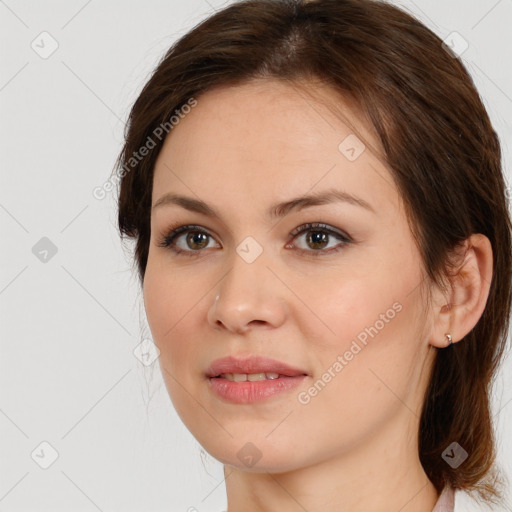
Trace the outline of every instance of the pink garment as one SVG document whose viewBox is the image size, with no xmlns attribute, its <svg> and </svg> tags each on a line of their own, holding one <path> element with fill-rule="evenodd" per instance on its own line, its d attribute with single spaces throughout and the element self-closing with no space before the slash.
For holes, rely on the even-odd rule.
<svg viewBox="0 0 512 512">
<path fill-rule="evenodd" d="M 454 505 L 455 501 L 454 497 L 455 493 L 454 489 L 450 486 L 446 486 L 441 493 L 432 511 L 433 512 L 454 512 Z"/>
</svg>

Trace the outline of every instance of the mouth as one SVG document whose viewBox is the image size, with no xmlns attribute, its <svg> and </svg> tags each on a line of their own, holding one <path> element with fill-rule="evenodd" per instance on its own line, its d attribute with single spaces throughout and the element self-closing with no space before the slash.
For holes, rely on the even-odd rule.
<svg viewBox="0 0 512 512">
<path fill-rule="evenodd" d="M 286 377 L 308 376 L 307 372 L 301 369 L 293 367 L 284 362 L 273 359 L 260 356 L 253 356 L 242 358 L 230 356 L 214 360 L 206 372 L 207 378 L 223 378 L 235 382 L 270 380 Z"/>
<path fill-rule="evenodd" d="M 218 397 L 227 402 L 237 404 L 250 404 L 266 400 L 291 391 L 302 383 L 308 374 L 304 371 L 277 360 L 255 356 L 243 359 L 231 357 L 215 360 L 206 373 L 211 388 Z"/>
<path fill-rule="evenodd" d="M 210 378 L 218 378 L 225 379 L 232 382 L 245 382 L 247 381 L 254 382 L 266 380 L 272 380 L 285 378 L 289 378 L 292 376 L 283 375 L 278 373 L 272 372 L 262 372 L 258 373 L 243 374 L 239 373 L 224 373 Z M 306 373 L 301 375 L 306 376 Z"/>
</svg>

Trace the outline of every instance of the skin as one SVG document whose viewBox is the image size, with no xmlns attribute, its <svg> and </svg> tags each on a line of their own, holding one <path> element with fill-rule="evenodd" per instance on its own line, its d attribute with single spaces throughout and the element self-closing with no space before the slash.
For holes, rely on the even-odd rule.
<svg viewBox="0 0 512 512">
<path fill-rule="evenodd" d="M 158 359 L 169 395 L 182 421 L 205 449 L 225 466 L 228 511 L 333 512 L 430 512 L 439 496 L 420 465 L 417 443 L 422 401 L 437 348 L 448 345 L 444 333 L 451 333 L 454 344 L 473 328 L 485 308 L 492 272 L 492 252 L 488 239 L 476 234 L 466 241 L 464 267 L 448 293 L 432 287 L 433 302 L 427 307 L 425 273 L 405 215 L 402 201 L 386 166 L 378 159 L 379 142 L 362 116 L 328 88 L 315 84 L 316 101 L 295 85 L 270 80 L 211 90 L 198 98 L 198 104 L 168 135 L 155 165 L 152 205 L 169 192 L 203 200 L 220 212 L 221 219 L 189 211 L 177 205 L 160 206 L 151 212 L 151 240 L 143 290 L 146 313 L 153 338 L 161 353 Z M 212 360 L 231 354 L 241 356 L 256 354 L 278 359 L 309 373 L 301 387 L 256 404 L 238 405 L 224 401 L 211 391 L 205 373 Z M 271 204 L 331 188 L 345 191 L 367 201 L 375 212 L 348 203 L 336 202 L 289 212 L 282 218 L 270 220 L 264 214 Z M 397 303 L 402 307 L 343 367 L 306 405 L 298 400 L 350 347 L 353 340 Z M 294 237 L 289 232 L 307 222 L 322 222 L 349 235 L 352 241 L 336 252 L 328 250 L 340 246 L 340 240 L 331 234 L 321 250 L 309 237 L 319 230 L 313 228 Z M 175 241 L 182 250 L 196 253 L 195 258 L 157 245 L 173 225 L 195 224 L 211 235 L 204 241 L 182 232 Z M 251 264 L 241 258 L 235 249 L 248 236 L 252 236 L 264 250 Z M 353 132 L 367 147 L 353 162 L 337 148 Z M 249 441 L 261 457 L 253 467 L 243 463 L 237 454 Z M 341 104 L 344 120 L 334 115 L 324 102 Z"/>
</svg>

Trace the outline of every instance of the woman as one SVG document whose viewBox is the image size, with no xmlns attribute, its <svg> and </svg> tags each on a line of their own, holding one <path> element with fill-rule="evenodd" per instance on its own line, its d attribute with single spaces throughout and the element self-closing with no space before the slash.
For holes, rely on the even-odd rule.
<svg viewBox="0 0 512 512">
<path fill-rule="evenodd" d="M 511 301 L 511 234 L 498 138 L 472 81 L 456 54 L 425 26 L 394 6 L 369 0 L 247 0 L 234 3 L 202 22 L 169 49 L 133 106 L 117 168 L 120 177 L 119 226 L 121 234 L 136 239 L 135 254 L 148 319 L 166 386 L 179 416 L 201 445 L 224 466 L 229 511 L 453 511 L 456 490 L 473 490 L 492 505 L 502 497 L 494 463 L 495 449 L 489 402 L 492 381 L 505 348 Z"/>
</svg>

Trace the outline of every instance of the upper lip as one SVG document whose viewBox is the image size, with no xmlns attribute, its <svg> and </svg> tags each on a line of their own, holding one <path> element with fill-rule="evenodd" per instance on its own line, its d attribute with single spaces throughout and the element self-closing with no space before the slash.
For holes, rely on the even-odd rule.
<svg viewBox="0 0 512 512">
<path fill-rule="evenodd" d="M 244 358 L 240 358 L 232 356 L 228 356 L 213 361 L 206 372 L 208 377 L 216 377 L 222 374 L 229 373 L 247 374 L 258 373 L 269 373 L 271 372 L 286 376 L 290 376 L 307 375 L 307 372 L 291 366 L 281 361 L 261 356 L 252 356 Z"/>
</svg>

